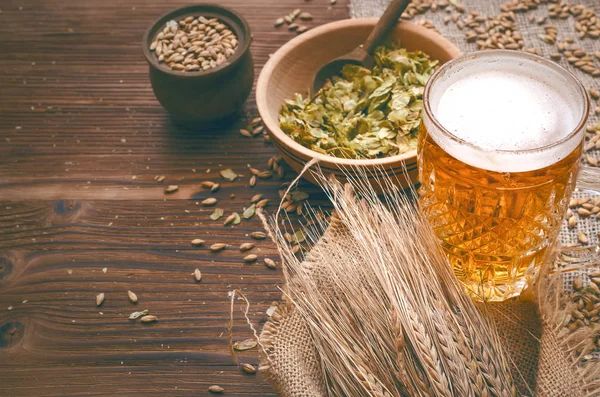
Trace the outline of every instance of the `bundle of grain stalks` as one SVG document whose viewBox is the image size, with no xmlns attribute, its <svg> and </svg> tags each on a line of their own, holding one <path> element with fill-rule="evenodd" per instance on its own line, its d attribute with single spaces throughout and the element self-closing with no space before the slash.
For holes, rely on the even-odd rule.
<svg viewBox="0 0 600 397">
<path fill-rule="evenodd" d="M 516 396 L 510 365 L 494 330 L 463 291 L 447 263 L 432 230 L 413 202 L 385 178 L 381 189 L 389 193 L 382 198 L 377 196 L 366 182 L 356 179 L 346 186 L 321 176 L 321 182 L 333 204 L 335 212 L 330 225 L 315 223 L 314 230 L 306 232 L 311 246 L 306 257 L 300 260 L 285 241 L 283 231 L 276 216 L 270 223 L 270 231 L 280 249 L 287 284 L 284 293 L 289 306 L 299 313 L 310 332 L 317 354 L 325 390 L 329 396 Z M 266 348 L 263 368 L 269 366 L 270 355 L 273 351 L 271 337 L 276 331 L 277 324 L 269 323 L 263 332 L 262 343 Z"/>
</svg>

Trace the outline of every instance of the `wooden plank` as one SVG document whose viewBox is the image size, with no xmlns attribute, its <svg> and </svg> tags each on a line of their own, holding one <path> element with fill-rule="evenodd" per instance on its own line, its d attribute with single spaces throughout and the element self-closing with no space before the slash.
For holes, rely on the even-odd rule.
<svg viewBox="0 0 600 397">
<path fill-rule="evenodd" d="M 104 395 L 117 391 L 131 395 L 141 395 L 159 391 L 172 395 L 202 394 L 210 384 L 222 384 L 234 395 L 272 395 L 263 379 L 250 379 L 239 372 L 228 353 L 227 328 L 229 308 L 228 291 L 242 287 L 252 301 L 251 319 L 259 327 L 266 319 L 265 311 L 272 301 L 280 298 L 280 274 L 259 264 L 245 265 L 239 259 L 228 261 L 223 257 L 213 263 L 184 252 L 168 251 L 108 251 L 83 249 L 68 251 L 43 251 L 5 250 L 0 261 L 0 338 L 0 369 L 4 377 L 0 385 L 0 395 L 26 395 L 43 390 L 47 395 Z M 160 318 L 156 324 L 144 324 L 127 320 L 130 312 L 147 309 Z M 234 333 L 236 340 L 248 338 L 251 334 L 238 306 L 235 311 Z M 246 362 L 257 364 L 257 351 L 242 354 Z M 197 284 L 191 274 L 196 267 L 202 269 L 204 279 Z M 95 294 L 104 292 L 107 298 L 101 307 L 96 307 Z M 126 290 L 133 290 L 140 300 L 136 305 L 129 302 Z M 32 372 L 36 374 L 34 382 L 29 382 Z"/>
<path fill-rule="evenodd" d="M 233 395 L 272 395 L 265 381 L 260 375 L 253 380 L 239 373 L 229 354 L 226 330 L 229 317 L 229 291 L 241 288 L 251 301 L 250 319 L 259 330 L 266 320 L 265 312 L 272 302 L 281 299 L 281 271 L 266 268 L 262 261 L 266 256 L 279 262 L 274 244 L 269 240 L 254 240 L 247 236 L 249 232 L 264 229 L 256 216 L 235 226 L 224 226 L 221 219 L 214 222 L 208 218 L 214 208 L 201 206 L 194 200 L 91 201 L 59 200 L 48 201 L 0 202 L 0 370 L 6 383 L 0 384 L 0 395 L 25 395 L 42 390 L 49 395 L 104 395 L 120 390 L 128 395 L 161 394 L 186 395 L 203 391 L 212 383 L 235 386 L 227 391 Z M 228 212 L 241 210 L 255 190 L 247 188 L 232 201 L 226 196 L 217 204 Z M 234 315 L 234 337 L 241 341 L 252 336 L 238 303 Z M 127 320 L 130 312 L 147 309 L 160 318 L 158 323 L 145 325 Z M 244 263 L 239 247 L 241 242 L 252 242 L 256 245 L 250 252 L 258 255 L 259 261 L 251 264 Z M 324 205 L 317 188 L 305 183 L 301 188 L 317 197 L 313 205 Z M 24 382 L 24 369 L 41 372 L 34 383 Z M 231 245 L 216 254 L 206 248 L 217 241 Z M 243 354 L 244 361 L 256 364 L 258 352 L 254 350 Z M 189 389 L 173 389 L 173 377 L 182 379 Z M 133 290 L 140 300 L 134 305 L 128 301 L 127 290 Z M 106 297 L 102 307 L 95 307 L 95 297 L 101 291 Z M 167 377 L 168 381 L 147 380 L 149 372 Z M 202 271 L 202 281 L 198 284 L 191 275 L 196 267 Z M 207 240 L 204 245 L 195 248 L 190 242 L 197 237 Z M 133 388 L 118 388 L 124 375 L 128 370 L 126 380 Z M 94 380 L 86 381 L 75 374 L 84 374 Z M 276 189 L 265 194 L 278 197 Z"/>
<path fill-rule="evenodd" d="M 38 396 L 208 396 L 207 386 L 220 383 L 228 396 L 275 396 L 263 376 L 243 375 L 233 363 L 228 350 L 229 290 L 242 289 L 251 301 L 250 318 L 258 327 L 266 321 L 265 309 L 281 297 L 282 270 L 267 269 L 262 263 L 244 264 L 237 245 L 250 240 L 246 233 L 263 228 L 256 217 L 231 228 L 207 218 L 213 210 L 196 203 L 207 197 L 215 197 L 226 214 L 243 209 L 257 192 L 272 200 L 266 210 L 273 211 L 282 182 L 291 180 L 260 180 L 255 188 L 248 187 L 248 164 L 264 170 L 276 150 L 261 138 L 245 139 L 237 131 L 257 114 L 253 92 L 240 115 L 219 128 L 201 132 L 188 131 L 174 124 L 153 96 L 140 46 L 143 32 L 162 13 L 190 3 L 182 0 L 169 1 L 11 0 L 0 5 L 0 218 L 0 396 Z M 254 58 L 256 78 L 270 54 L 295 35 L 284 28 L 274 29 L 273 20 L 298 8 L 313 13 L 313 26 L 348 17 L 347 0 L 331 6 L 328 0 L 224 0 L 217 2 L 235 9 L 248 19 L 254 38 L 251 49 Z M 201 180 L 219 180 L 218 170 L 229 167 L 242 176 L 233 183 L 220 180 L 221 189 L 213 194 L 200 186 Z M 238 301 L 234 313 L 234 336 L 236 340 L 252 337 Z M 159 317 L 158 323 L 145 325 L 127 320 L 130 312 L 147 308 Z M 216 254 L 190 244 L 193 237 L 232 245 Z M 261 258 L 278 256 L 270 240 L 257 241 L 253 252 Z M 301 189 L 310 193 L 313 205 L 327 204 L 316 187 L 303 184 Z M 242 353 L 243 361 L 257 364 L 257 350 Z M 179 185 L 179 192 L 165 196 L 163 189 L 168 184 Z M 103 306 L 95 307 L 95 295 L 101 292 L 107 294 Z M 129 303 L 126 290 L 132 290 L 139 296 L 138 304 Z M 196 284 L 191 273 L 197 268 L 204 274 L 201 282 Z M 162 184 L 153 180 L 158 174 L 168 177 Z"/>
<path fill-rule="evenodd" d="M 101 203 L 83 202 L 73 212 L 59 211 L 58 217 L 49 202 L 13 204 L 12 228 L 1 218 L 3 242 L 17 225 L 24 225 L 29 220 L 46 219 L 54 227 L 63 228 L 65 233 L 50 233 L 53 244 L 45 245 L 30 236 L 0 250 L 0 370 L 3 374 L 0 395 L 26 395 L 41 390 L 50 395 L 104 395 L 118 391 L 131 395 L 153 394 L 174 395 L 202 394 L 211 383 L 224 384 L 232 395 L 272 395 L 263 378 L 252 379 L 241 374 L 228 354 L 227 329 L 230 302 L 228 292 L 237 288 L 243 289 L 252 302 L 250 317 L 258 327 L 266 320 L 265 312 L 271 302 L 280 298 L 281 270 L 267 269 L 261 261 L 253 264 L 243 263 L 238 241 L 250 241 L 243 232 L 260 229 L 255 219 L 246 227 L 224 228 L 220 223 L 208 239 L 229 242 L 233 245 L 220 253 L 211 253 L 205 247 L 193 248 L 189 242 L 200 228 L 194 226 L 194 217 L 180 208 L 184 201 L 168 202 L 161 214 L 176 221 L 177 227 L 165 222 L 161 228 L 145 216 L 158 209 L 157 203 L 149 201 L 125 203 L 110 201 Z M 105 241 L 80 226 L 105 217 L 113 219 L 116 213 L 124 224 L 136 224 L 110 232 L 117 237 Z M 237 341 L 252 336 L 237 304 L 234 316 L 234 335 Z M 128 320 L 130 312 L 147 309 L 159 317 L 159 323 L 146 325 Z M 272 241 L 257 241 L 252 253 L 277 259 Z M 122 234 L 126 229 L 151 234 L 158 229 L 156 244 L 141 243 L 145 236 L 127 237 Z M 257 351 L 242 354 L 246 362 L 257 363 Z M 129 303 L 126 290 L 134 290 L 140 301 L 136 304 Z M 170 244 L 158 244 L 159 236 L 174 227 L 177 232 L 163 236 Z M 191 275 L 196 267 L 203 272 L 202 282 L 197 283 Z M 105 293 L 105 301 L 101 307 L 96 307 L 95 296 L 101 292 Z M 38 373 L 33 383 L 26 380 L 32 370 Z M 33 224 L 28 233 L 40 235 Z M 189 234 L 183 238 L 182 228 Z M 180 219 L 175 213 L 188 216 Z"/>
<path fill-rule="evenodd" d="M 17 249 L 22 248 L 66 250 L 85 248 L 93 248 L 117 250 L 144 250 L 148 249 L 163 250 L 192 250 L 197 253 L 205 253 L 209 244 L 222 242 L 230 244 L 252 241 L 248 234 L 264 228 L 256 215 L 250 219 L 243 219 L 239 225 L 232 226 L 223 224 L 226 217 L 235 211 L 242 216 L 244 209 L 250 206 L 250 200 L 254 194 L 263 194 L 263 198 L 271 200 L 263 210 L 267 216 L 274 215 L 279 203 L 278 185 L 268 188 L 235 190 L 224 188 L 215 193 L 203 188 L 195 199 L 185 200 L 174 199 L 133 201 L 109 200 L 101 201 L 61 200 L 54 201 L 0 202 L 0 249 Z M 310 195 L 307 203 L 316 207 L 326 207 L 328 203 L 318 188 L 304 182 L 299 188 Z M 223 209 L 225 215 L 217 221 L 209 219 L 215 208 Z M 212 197 L 219 199 L 215 205 L 206 207 L 201 204 L 201 199 Z M 205 239 L 206 246 L 194 248 L 189 242 L 195 238 Z M 234 200 L 229 197 L 230 191 L 237 191 Z M 265 242 L 255 242 L 260 246 Z"/>
<path fill-rule="evenodd" d="M 54 357 L 62 355 L 61 351 L 67 347 L 70 356 L 79 355 L 110 356 L 117 352 L 134 353 L 130 349 L 131 338 L 137 339 L 136 352 L 143 352 L 146 347 L 152 351 L 156 347 L 145 343 L 163 339 L 172 339 L 172 344 L 195 349 L 188 342 L 203 341 L 197 345 L 199 350 L 224 355 L 223 361 L 230 362 L 226 339 L 230 300 L 227 292 L 242 287 L 252 301 L 251 318 L 258 324 L 264 322 L 266 317 L 264 313 L 272 301 L 282 297 L 278 287 L 281 281 L 279 271 L 268 269 L 260 263 L 245 264 L 240 260 L 227 262 L 222 257 L 212 262 L 195 259 L 188 254 L 171 251 L 152 251 L 120 252 L 96 250 L 78 250 L 67 253 L 15 250 L 3 253 L 3 264 L 0 319 L 0 325 L 17 321 L 24 325 L 25 332 L 20 343 L 10 343 L 3 339 L 2 348 L 13 349 L 26 346 L 26 354 Z M 158 323 L 145 325 L 128 320 L 130 312 L 147 309 L 160 318 Z M 236 310 L 236 334 L 249 337 L 249 329 L 238 310 Z M 203 271 L 202 281 L 197 283 L 191 274 L 197 267 Z M 139 302 L 133 305 L 126 296 L 129 289 L 137 294 Z M 96 294 L 105 293 L 105 302 L 96 308 Z M 93 343 L 84 342 L 90 333 L 95 335 Z"/>
<path fill-rule="evenodd" d="M 267 169 L 266 165 L 268 158 L 276 154 L 271 147 L 264 155 L 264 161 L 259 162 L 244 158 L 247 154 L 224 152 L 231 156 L 217 163 L 207 164 L 209 168 L 199 167 L 192 161 L 187 169 L 180 162 L 175 166 L 167 164 L 156 167 L 159 169 L 146 169 L 143 164 L 127 164 L 132 168 L 122 169 L 123 163 L 114 163 L 109 156 L 96 162 L 89 158 L 90 165 L 84 165 L 87 169 L 70 177 L 58 175 L 54 177 L 44 177 L 40 167 L 40 173 L 33 175 L 21 175 L 22 181 L 6 181 L 0 185 L 0 199 L 7 200 L 38 199 L 51 200 L 69 199 L 74 200 L 147 200 L 198 199 L 205 196 L 205 189 L 201 188 L 200 183 L 207 180 L 218 182 L 222 187 L 221 194 L 235 194 L 248 187 L 248 182 L 251 175 L 247 168 L 248 164 L 263 170 Z M 253 190 L 276 191 L 283 182 L 291 180 L 291 174 L 287 170 L 284 181 L 274 178 L 270 180 L 258 180 L 257 185 L 261 187 Z M 240 176 L 233 184 L 221 179 L 218 172 L 227 168 L 234 170 Z M 164 189 L 169 185 L 177 185 L 180 191 L 166 196 Z M 168 177 L 163 183 L 157 183 L 154 178 L 161 175 Z M 81 162 L 65 161 L 66 167 Z M 261 156 L 261 151 L 254 151 L 253 155 Z M 8 171 L 10 167 L 6 165 L 8 175 L 17 173 Z M 102 175 L 95 175 L 95 166 Z M 70 172 L 71 168 L 65 168 L 65 172 Z M 13 163 L 13 167 L 22 167 Z"/>
<path fill-rule="evenodd" d="M 199 177 L 192 169 L 202 172 L 209 168 L 214 171 L 220 164 L 243 169 L 248 161 L 264 165 L 276 150 L 259 139 L 242 138 L 237 132 L 256 111 L 252 92 L 241 119 L 231 120 L 231 126 L 199 133 L 187 131 L 173 123 L 154 97 L 148 79 L 147 66 L 140 50 L 141 37 L 145 29 L 162 13 L 189 3 L 182 1 L 156 2 L 138 0 L 125 2 L 55 1 L 25 0 L 4 5 L 0 14 L 0 68 L 4 71 L 0 75 L 0 138 L 0 199 L 20 200 L 25 198 L 52 199 L 129 199 L 160 198 L 162 188 L 150 183 L 156 174 L 166 174 L 183 185 L 192 184 Z M 274 20 L 298 7 L 314 14 L 314 21 L 306 23 L 312 26 L 347 17 L 347 1 L 331 6 L 327 0 L 304 1 L 228 0 L 219 3 L 237 10 L 249 20 L 254 38 L 251 50 L 255 60 L 256 77 L 271 52 L 296 35 L 284 28 L 273 28 Z"/>
</svg>

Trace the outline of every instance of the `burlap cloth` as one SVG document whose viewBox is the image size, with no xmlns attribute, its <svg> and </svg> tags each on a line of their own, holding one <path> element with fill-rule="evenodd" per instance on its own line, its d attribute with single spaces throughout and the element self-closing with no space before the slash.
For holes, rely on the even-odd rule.
<svg viewBox="0 0 600 397">
<path fill-rule="evenodd" d="M 582 363 L 581 358 L 574 353 L 574 346 L 597 330 L 584 329 L 573 334 L 567 333 L 562 325 L 568 308 L 559 310 L 557 293 L 541 296 L 531 296 L 483 308 L 481 312 L 493 322 L 513 364 L 513 377 L 518 389 L 518 396 L 564 397 L 569 396 L 600 396 L 600 381 L 597 362 Z M 313 343 L 310 331 L 298 312 L 294 310 L 291 304 L 283 302 L 265 325 L 261 334 L 262 355 L 261 368 L 281 396 L 288 397 L 326 397 L 327 393 L 318 353 Z M 312 251 L 307 254 L 304 264 L 318 270 L 319 253 L 326 252 L 329 244 L 342 244 L 349 256 L 360 256 L 343 226 L 334 221 Z M 540 48 L 545 56 L 557 51 L 554 46 L 546 45 L 538 39 L 538 34 L 544 34 L 542 26 L 528 22 L 528 15 L 547 16 L 546 6 L 540 6 L 539 10 L 517 15 L 517 23 L 521 30 L 526 46 Z M 476 50 L 475 45 L 466 42 L 463 32 L 452 23 L 445 25 L 442 19 L 448 14 L 440 11 L 419 16 L 415 20 L 425 18 L 431 20 L 439 31 L 465 52 Z M 564 246 L 577 241 L 577 231 L 585 231 L 590 239 L 589 246 L 597 246 L 600 221 L 590 219 L 586 221 L 579 221 L 575 229 L 568 229 L 565 223 L 559 239 Z M 388 0 L 351 0 L 350 9 L 352 17 L 365 17 L 380 16 L 389 2 Z M 590 268 L 583 266 L 599 258 L 593 255 L 572 266 L 574 271 L 547 276 L 562 279 L 562 287 L 569 293 L 574 277 L 591 272 Z M 476 10 L 485 15 L 497 15 L 504 0 L 462 0 L 467 10 Z M 559 41 L 567 37 L 577 38 L 572 19 L 550 21 L 559 28 Z M 588 87 L 599 87 L 599 81 L 569 66 L 565 61 L 561 61 L 562 65 L 568 68 Z M 600 50 L 600 41 L 587 39 L 578 44 L 591 53 Z M 588 0 L 583 3 L 600 13 L 600 0 Z M 581 197 L 591 192 L 575 192 L 575 197 Z M 591 123 L 597 121 L 596 116 L 592 115 Z M 598 151 L 590 153 L 600 158 Z M 320 277 L 317 270 L 314 277 Z"/>
<path fill-rule="evenodd" d="M 527 298 L 494 305 L 481 306 L 481 311 L 497 328 L 501 341 L 513 364 L 513 375 L 519 396 L 600 396 L 597 374 L 586 376 L 587 369 L 574 366 L 576 358 L 567 350 L 580 339 L 570 336 L 566 339 L 560 322 L 564 320 L 553 299 L 554 294 L 550 294 L 538 304 L 537 299 Z M 261 344 L 264 348 L 261 360 L 261 369 L 268 377 L 280 395 L 287 397 L 327 397 L 318 353 L 313 343 L 311 333 L 303 319 L 290 303 L 283 302 L 265 325 L 261 335 Z M 351 235 L 339 221 L 334 220 L 321 239 L 306 256 L 303 265 L 312 269 L 315 278 L 323 278 L 324 285 L 328 282 L 319 270 L 319 258 L 326 252 L 341 252 L 331 246 L 341 245 L 349 257 L 361 257 Z"/>
</svg>

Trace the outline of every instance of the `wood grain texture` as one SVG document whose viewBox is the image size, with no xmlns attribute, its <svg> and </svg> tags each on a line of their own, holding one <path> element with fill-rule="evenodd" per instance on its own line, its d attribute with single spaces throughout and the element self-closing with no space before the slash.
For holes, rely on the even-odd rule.
<svg viewBox="0 0 600 397">
<path fill-rule="evenodd" d="M 25 0 L 3 2 L 0 6 L 0 71 L 0 134 L 2 141 L 0 148 L 0 198 L 19 200 L 31 195 L 35 198 L 106 199 L 160 198 L 163 188 L 149 183 L 156 174 L 164 174 L 184 185 L 193 185 L 199 176 L 191 170 L 217 169 L 219 162 L 234 167 L 262 158 L 266 160 L 274 150 L 260 139 L 242 140 L 237 131 L 244 123 L 243 117 L 253 117 L 256 113 L 253 92 L 248 101 L 242 118 L 232 119 L 229 127 L 200 133 L 185 130 L 175 125 L 153 96 L 148 77 L 148 67 L 141 53 L 141 38 L 145 29 L 164 12 L 190 3 L 182 1 L 56 1 Z M 331 7 L 327 0 L 302 1 L 230 0 L 218 2 L 238 10 L 249 22 L 254 38 L 251 48 L 258 75 L 269 54 L 295 35 L 283 27 L 275 29 L 272 24 L 276 18 L 299 7 L 315 16 L 311 26 L 349 17 L 346 0 Z M 150 191 L 131 192 L 138 189 Z"/>
<path fill-rule="evenodd" d="M 261 376 L 242 375 L 228 354 L 227 325 L 229 314 L 228 291 L 241 288 L 252 302 L 250 317 L 259 327 L 266 319 L 265 310 L 280 297 L 281 271 L 266 268 L 260 259 L 278 257 L 274 245 L 268 240 L 254 241 L 247 234 L 262 228 L 256 217 L 233 227 L 208 219 L 213 210 L 198 203 L 206 197 L 215 197 L 226 214 L 242 211 L 253 194 L 260 193 L 272 200 L 266 210 L 274 210 L 282 180 L 260 180 L 255 188 L 248 188 L 248 164 L 264 170 L 276 150 L 260 138 L 246 139 L 237 132 L 257 112 L 252 92 L 243 113 L 218 129 L 197 133 L 176 126 L 153 96 L 140 46 L 143 32 L 159 15 L 190 2 L 174 1 L 7 0 L 0 3 L 0 396 L 208 396 L 207 387 L 215 383 L 225 387 L 227 396 L 275 396 L 267 381 Z M 296 34 L 272 27 L 274 20 L 298 7 L 314 15 L 310 27 L 348 17 L 347 0 L 331 6 L 328 0 L 229 0 L 217 2 L 238 10 L 248 21 L 255 37 L 251 49 L 258 73 L 270 54 Z M 221 189 L 214 194 L 198 185 L 203 180 L 219 181 L 218 170 L 229 167 L 243 176 L 234 182 L 220 181 Z M 234 338 L 239 341 L 252 336 L 241 313 L 241 301 L 234 313 Z M 160 319 L 157 323 L 145 324 L 128 320 L 130 312 L 148 309 Z M 253 241 L 259 261 L 253 264 L 243 263 L 239 243 Z M 310 193 L 312 205 L 326 204 L 316 187 L 304 184 L 302 190 Z M 215 241 L 230 244 L 223 252 L 211 253 L 206 247 Z M 257 351 L 242 353 L 243 361 L 257 364 Z M 164 195 L 163 188 L 170 183 L 180 186 L 178 193 Z M 136 293 L 140 301 L 133 305 L 126 296 L 129 289 Z M 205 246 L 193 247 L 189 242 L 196 237 L 206 240 Z M 102 291 L 106 297 L 103 305 L 96 307 L 95 296 Z M 192 274 L 197 267 L 203 274 L 202 282 L 196 283 Z M 158 174 L 168 177 L 162 184 L 153 180 Z"/>
</svg>

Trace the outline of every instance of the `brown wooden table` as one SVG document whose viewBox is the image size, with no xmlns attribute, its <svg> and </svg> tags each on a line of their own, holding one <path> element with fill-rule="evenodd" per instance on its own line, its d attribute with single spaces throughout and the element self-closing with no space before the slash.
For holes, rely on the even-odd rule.
<svg viewBox="0 0 600 397">
<path fill-rule="evenodd" d="M 184 130 L 174 124 L 152 94 L 140 40 L 145 29 L 162 13 L 190 3 L 183 1 L 7 0 L 0 5 L 0 396 L 153 395 L 167 396 L 208 395 L 208 385 L 221 384 L 229 396 L 274 396 L 273 391 L 264 377 L 241 374 L 228 353 L 229 290 L 242 288 L 252 302 L 251 320 L 263 325 L 270 302 L 280 298 L 281 271 L 267 269 L 262 263 L 244 264 L 237 245 L 251 240 L 246 234 L 262 227 L 256 217 L 232 228 L 208 219 L 213 210 L 197 204 L 202 199 L 214 195 L 225 212 L 240 211 L 255 192 L 275 201 L 281 180 L 261 180 L 254 189 L 248 187 L 247 163 L 264 170 L 275 149 L 261 138 L 245 139 L 237 131 L 246 122 L 236 119 L 228 129 L 197 133 Z M 274 20 L 298 7 L 315 15 L 311 27 L 348 16 L 347 0 L 330 7 L 329 0 L 217 0 L 246 16 L 255 37 L 252 47 L 257 77 L 269 54 L 296 35 L 284 28 L 274 29 Z M 218 181 L 218 170 L 228 167 L 246 176 L 233 183 L 222 181 L 220 190 L 213 194 L 199 186 L 202 180 Z M 204 247 L 193 248 L 189 242 L 194 238 L 234 245 L 216 255 Z M 131 312 L 148 308 L 160 321 L 145 325 L 127 319 Z M 234 336 L 238 340 L 251 337 L 239 307 L 235 310 Z M 259 256 L 277 258 L 273 243 L 264 239 L 254 250 Z M 253 92 L 244 107 L 248 117 L 257 116 Z M 167 183 L 181 186 L 177 193 L 166 196 L 162 191 Z M 244 361 L 257 364 L 257 350 L 243 353 Z M 191 274 L 196 267 L 204 273 L 202 283 L 196 283 Z M 100 291 L 106 294 L 105 304 L 97 308 L 94 299 Z M 139 304 L 129 303 L 126 290 L 137 292 Z M 304 185 L 313 198 L 319 198 L 317 188 Z M 162 174 L 168 178 L 161 185 L 153 179 Z"/>
</svg>

